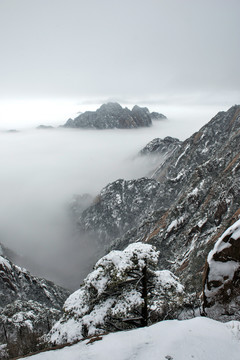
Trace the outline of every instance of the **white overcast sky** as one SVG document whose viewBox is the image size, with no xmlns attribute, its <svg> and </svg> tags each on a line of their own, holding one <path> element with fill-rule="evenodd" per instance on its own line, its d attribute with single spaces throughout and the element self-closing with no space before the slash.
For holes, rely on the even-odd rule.
<svg viewBox="0 0 240 360">
<path fill-rule="evenodd" d="M 234 102 L 238 98 L 240 91 L 240 20 L 240 0 L 234 0 L 17 0 L 0 0 L 0 99 L 8 100 L 15 99 L 64 98 L 87 99 L 94 102 L 96 98 L 115 98 L 126 101 L 130 99 L 154 101 L 165 97 L 180 98 L 191 96 L 201 97 L 207 101 L 226 99 L 225 94 Z"/>
</svg>

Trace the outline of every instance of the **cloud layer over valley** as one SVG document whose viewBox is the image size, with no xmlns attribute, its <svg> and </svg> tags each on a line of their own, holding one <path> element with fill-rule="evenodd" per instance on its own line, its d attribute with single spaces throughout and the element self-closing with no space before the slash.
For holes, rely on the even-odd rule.
<svg viewBox="0 0 240 360">
<path fill-rule="evenodd" d="M 31 271 L 38 275 L 44 276 L 65 286 L 76 287 L 89 270 L 94 244 L 90 244 L 86 239 L 80 239 L 73 234 L 74 230 L 68 216 L 68 210 L 73 194 L 89 193 L 94 196 L 105 186 L 110 182 L 120 178 L 131 179 L 145 176 L 151 169 L 153 165 L 148 159 L 136 157 L 138 153 L 152 138 L 169 136 L 178 137 L 183 140 L 199 129 L 201 125 L 205 124 L 217 110 L 215 107 L 194 107 L 190 109 L 171 108 L 172 117 L 167 120 L 155 121 L 152 127 L 148 128 L 125 130 L 77 130 L 58 128 L 47 130 L 26 130 L 15 133 L 1 132 L 0 151 L 1 155 L 0 162 L 1 172 L 0 185 L 2 192 L 0 207 L 1 216 L 0 221 L 0 232 L 1 242 L 19 254 L 29 258 L 28 263 Z"/>
</svg>

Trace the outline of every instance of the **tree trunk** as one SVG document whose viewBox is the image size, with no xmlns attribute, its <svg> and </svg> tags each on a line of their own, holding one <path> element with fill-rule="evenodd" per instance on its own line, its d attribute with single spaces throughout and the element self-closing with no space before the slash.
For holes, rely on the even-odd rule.
<svg viewBox="0 0 240 360">
<path fill-rule="evenodd" d="M 148 310 L 147 293 L 147 267 L 145 266 L 142 270 L 142 281 L 141 279 L 142 285 L 142 295 L 143 303 L 141 315 L 142 315 L 141 323 L 141 327 L 144 327 L 148 325 Z"/>
</svg>

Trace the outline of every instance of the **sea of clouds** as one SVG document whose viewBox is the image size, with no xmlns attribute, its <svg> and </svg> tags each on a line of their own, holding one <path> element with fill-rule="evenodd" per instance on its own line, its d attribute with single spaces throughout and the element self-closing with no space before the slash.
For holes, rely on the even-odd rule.
<svg viewBox="0 0 240 360">
<path fill-rule="evenodd" d="M 1 170 L 0 185 L 1 192 L 0 211 L 0 241 L 18 254 L 29 259 L 26 263 L 30 270 L 40 276 L 46 277 L 68 287 L 76 288 L 88 270 L 90 259 L 94 250 L 86 241 L 76 240 L 72 241 L 72 226 L 69 216 L 69 204 L 74 194 L 80 194 L 89 193 L 94 196 L 107 184 L 120 178 L 129 179 L 138 178 L 146 175 L 152 168 L 153 164 L 148 159 L 137 157 L 138 153 L 148 142 L 157 137 L 173 136 L 183 140 L 199 129 L 203 125 L 216 113 L 216 109 L 212 107 L 197 107 L 189 109 L 181 107 L 160 110 L 168 116 L 167 120 L 155 121 L 151 127 L 138 129 L 124 130 L 117 129 L 109 130 L 88 130 L 57 128 L 43 130 L 20 128 L 20 132 L 11 132 L 1 131 L 0 136 L 0 166 Z"/>
</svg>

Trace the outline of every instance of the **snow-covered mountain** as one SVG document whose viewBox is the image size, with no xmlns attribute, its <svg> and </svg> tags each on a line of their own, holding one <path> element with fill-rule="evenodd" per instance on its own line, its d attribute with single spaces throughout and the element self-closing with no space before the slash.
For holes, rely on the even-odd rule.
<svg viewBox="0 0 240 360">
<path fill-rule="evenodd" d="M 141 178 L 142 179 L 131 180 L 127 180 L 120 179 L 106 186 L 94 200 L 92 206 L 88 207 L 81 215 L 78 220 L 78 223 L 81 230 L 85 232 L 97 233 L 99 238 L 106 244 L 110 242 L 114 238 L 118 237 L 130 229 L 146 216 L 146 210 L 151 207 L 152 200 L 157 194 L 160 185 L 155 179 Z"/>
<path fill-rule="evenodd" d="M 147 212 L 151 213 L 153 210 L 153 199 L 157 196 L 160 185 L 156 179 L 144 178 L 129 180 L 119 179 L 114 182 L 107 185 L 94 200 L 89 195 L 75 196 L 71 204 L 73 216 L 76 220 L 80 231 L 86 232 L 99 239 L 102 243 L 108 246 L 110 241 L 121 236 L 134 226 L 140 223 L 147 216 Z M 158 165 L 163 162 L 179 149 L 181 143 L 178 139 L 167 137 L 164 140 L 157 138 L 150 142 L 139 152 L 138 156 L 145 156 L 152 165 L 151 168 L 153 169 Z"/>
<path fill-rule="evenodd" d="M 153 192 L 138 188 L 138 198 L 145 199 L 144 207 L 134 220 L 124 229 L 124 216 L 135 213 L 136 196 L 128 204 L 128 212 L 123 200 L 128 193 L 123 187 L 117 208 L 118 217 L 114 218 L 117 203 L 112 201 L 114 197 L 114 190 L 109 199 L 105 197 L 102 203 L 100 194 L 99 201 L 84 211 L 79 221 L 81 226 L 89 231 L 109 233 L 112 241 L 111 249 L 122 249 L 132 242 L 141 241 L 155 245 L 160 252 L 159 264 L 162 269 L 167 269 L 178 275 L 189 291 L 194 293 L 202 291 L 202 277 L 205 261 L 209 252 L 218 238 L 233 221 L 237 219 L 240 212 L 240 187 L 239 183 L 240 173 L 240 106 L 235 105 L 227 111 L 219 113 L 207 124 L 181 144 L 177 144 L 175 151 L 152 172 L 151 178 L 156 184 Z M 116 221 L 120 220 L 118 233 L 113 233 L 111 229 L 116 226 Z M 111 183 L 102 191 L 106 194 L 106 189 L 114 189 L 116 183 Z M 140 209 L 143 201 L 139 201 L 136 208 Z M 84 219 L 90 219 L 85 224 Z"/>
<path fill-rule="evenodd" d="M 11 344 L 19 341 L 18 348 L 24 347 L 18 351 L 13 355 L 23 354 L 26 342 L 34 334 L 40 335 L 49 331 L 53 324 L 60 318 L 62 311 L 62 306 L 69 294 L 69 291 L 49 281 L 32 275 L 26 270 L 14 264 L 4 256 L 0 256 L 0 321 L 1 325 L 0 338 L 0 344 Z"/>
<path fill-rule="evenodd" d="M 119 328 L 119 319 L 138 321 L 143 318 L 144 299 L 151 295 L 143 293 L 144 261 L 153 262 L 158 268 L 150 285 L 151 290 L 158 291 L 148 304 L 157 310 L 155 320 L 159 320 L 167 307 L 165 299 L 173 299 L 173 317 L 177 318 L 180 310 L 185 311 L 184 306 L 194 307 L 203 290 L 203 309 L 208 316 L 226 321 L 230 319 L 239 320 L 240 247 L 239 238 L 240 194 L 240 106 L 235 105 L 227 111 L 218 113 L 211 121 L 182 143 L 175 139 L 168 138 L 154 140 L 141 152 L 141 156 L 160 156 L 156 167 L 148 177 L 135 180 L 118 180 L 106 186 L 94 200 L 90 196 L 76 197 L 72 204 L 73 217 L 77 223 L 80 235 L 85 234 L 98 243 L 94 251 L 102 256 L 106 248 L 112 251 L 97 262 L 93 271 L 87 276 L 82 287 L 65 302 L 63 314 L 60 321 L 56 323 L 50 333 L 52 343 L 62 343 L 78 339 L 104 331 L 113 331 Z M 34 303 L 39 303 L 46 307 L 46 315 L 49 308 L 60 309 L 55 303 L 58 296 L 67 298 L 65 293 L 42 280 L 36 278 L 13 264 L 5 257 L 1 257 L 0 268 L 0 287 L 5 295 L 0 298 L 4 310 L 2 314 L 3 324 L 14 323 L 11 319 L 19 319 L 27 324 L 31 314 L 35 314 L 36 322 L 40 321 L 36 314 L 45 314 L 43 309 Z M 196 332 L 196 340 L 192 339 L 194 347 L 187 343 L 186 352 L 165 352 L 164 343 L 160 346 L 153 342 L 150 350 L 146 342 L 138 342 L 134 354 L 128 353 L 140 359 L 154 353 L 153 359 L 163 355 L 167 359 L 185 359 L 190 356 L 200 360 L 214 358 L 225 360 L 226 356 L 234 360 L 239 358 L 239 342 L 229 338 L 231 331 L 239 335 L 239 323 L 233 322 L 225 325 L 216 323 L 208 319 L 196 319 L 191 321 L 199 326 L 188 327 L 189 322 L 172 322 L 180 329 L 173 341 L 180 345 L 183 330 Z M 146 258 L 136 255 L 132 258 L 128 253 L 132 246 L 148 249 Z M 128 261 L 138 266 L 126 274 L 123 270 Z M 91 354 L 84 352 L 82 343 L 71 349 L 80 350 L 91 359 Z M 160 333 L 167 322 L 154 326 Z M 233 353 L 226 355 L 226 350 L 230 345 Z M 140 330 L 147 335 L 150 328 Z M 75 350 L 69 356 L 75 359 Z M 210 344 L 204 349 L 200 344 Z M 124 255 L 128 260 L 122 262 Z M 186 303 L 190 298 L 193 303 Z M 3 331 L 3 339 L 7 335 Z M 67 350 L 61 350 L 64 355 Z M 134 272 L 135 278 L 130 277 Z M 197 346 L 201 349 L 198 353 Z M 222 339 L 228 339 L 226 343 Z M 156 305 L 155 300 L 160 302 Z"/>
<path fill-rule="evenodd" d="M 157 154 L 160 159 L 162 158 L 165 160 L 175 151 L 179 148 L 182 142 L 178 139 L 168 136 L 163 139 L 157 138 L 156 138 L 151 141 L 140 151 L 140 155 L 155 155 Z"/>
<path fill-rule="evenodd" d="M 63 303 L 69 293 L 69 291 L 61 287 L 56 285 L 52 282 L 32 275 L 26 270 L 12 263 L 10 260 L 3 256 L 0 256 L 0 305 L 2 308 L 12 302 L 18 300 L 31 300 L 39 302 L 45 305 L 61 309 Z"/>
<path fill-rule="evenodd" d="M 127 129 L 149 126 L 152 124 L 152 120 L 167 119 L 164 115 L 154 112 L 155 113 L 150 113 L 148 109 L 140 107 L 135 105 L 131 111 L 127 108 L 123 108 L 119 103 L 111 103 L 104 104 L 98 109 L 95 111 L 89 111 L 82 113 L 74 119 L 69 119 L 64 126 L 68 128 L 84 128 L 107 129 L 118 128 L 122 129 L 126 128 Z"/>
</svg>

